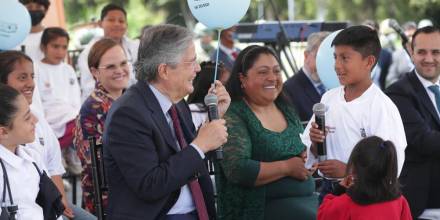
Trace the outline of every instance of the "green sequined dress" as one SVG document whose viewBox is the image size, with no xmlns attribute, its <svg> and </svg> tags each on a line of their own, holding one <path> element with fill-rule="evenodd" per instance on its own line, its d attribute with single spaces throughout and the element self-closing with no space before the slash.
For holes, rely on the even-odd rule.
<svg viewBox="0 0 440 220">
<path fill-rule="evenodd" d="M 228 142 L 223 146 L 224 158 L 220 164 L 218 175 L 218 214 L 220 220 L 255 220 L 272 219 L 277 220 L 298 219 L 302 220 L 315 219 L 318 206 L 317 197 L 314 193 L 314 182 L 312 177 L 305 181 L 300 181 L 290 177 L 286 177 L 262 186 L 254 187 L 260 169 L 259 162 L 270 162 L 284 160 L 299 155 L 305 148 L 300 139 L 299 135 L 303 130 L 302 126 L 293 109 L 277 102 L 277 106 L 281 111 L 289 124 L 283 132 L 275 132 L 264 128 L 256 116 L 244 101 L 234 101 L 230 106 L 225 116 L 229 133 Z"/>
</svg>

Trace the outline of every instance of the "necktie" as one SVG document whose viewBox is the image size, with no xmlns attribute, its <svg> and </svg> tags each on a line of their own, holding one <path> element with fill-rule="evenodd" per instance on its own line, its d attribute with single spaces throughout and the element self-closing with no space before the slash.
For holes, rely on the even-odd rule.
<svg viewBox="0 0 440 220">
<path fill-rule="evenodd" d="M 437 108 L 437 111 L 440 112 L 440 89 L 438 85 L 432 85 L 428 87 L 434 94 L 435 95 L 435 99 Z"/>
<path fill-rule="evenodd" d="M 319 90 L 320 95 L 323 95 L 326 91 L 326 90 L 325 86 L 321 83 L 317 86 L 318 92 Z"/>
<path fill-rule="evenodd" d="M 234 59 L 235 60 L 238 56 L 238 52 L 234 51 L 231 53 L 231 54 Z"/>
<path fill-rule="evenodd" d="M 199 219 L 200 220 L 209 220 L 209 219 L 204 199 L 202 191 L 199 183 L 197 179 L 190 182 L 189 186 L 193 199 L 195 203 Z M 179 144 L 182 149 L 188 146 L 187 145 L 187 144 L 183 134 L 178 115 L 176 106 L 174 105 L 173 104 L 169 111 L 173 124 L 174 131 Z"/>
</svg>

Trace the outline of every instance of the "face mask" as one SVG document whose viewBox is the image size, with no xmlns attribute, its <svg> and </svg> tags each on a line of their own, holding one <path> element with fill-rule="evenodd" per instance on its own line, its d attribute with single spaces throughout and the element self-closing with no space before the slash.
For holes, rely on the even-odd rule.
<svg viewBox="0 0 440 220">
<path fill-rule="evenodd" d="M 34 26 L 40 23 L 45 16 L 45 15 L 44 11 L 38 10 L 34 10 L 36 11 L 29 11 L 31 18 L 32 26 Z"/>
</svg>

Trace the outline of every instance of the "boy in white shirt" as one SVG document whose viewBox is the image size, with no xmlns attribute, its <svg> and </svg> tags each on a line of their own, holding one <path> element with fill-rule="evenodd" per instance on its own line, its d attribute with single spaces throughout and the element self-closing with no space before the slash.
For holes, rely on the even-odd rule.
<svg viewBox="0 0 440 220">
<path fill-rule="evenodd" d="M 370 74 L 378 59 L 381 48 L 377 32 L 365 26 L 353 26 L 341 31 L 335 38 L 332 43 L 335 48 L 335 68 L 341 86 L 330 90 L 323 95 L 321 102 L 328 107 L 325 117 L 326 123 L 326 135 L 320 130 L 312 117 L 301 138 L 303 142 L 308 148 L 309 157 L 305 166 L 309 167 L 318 162 L 318 171 L 324 178 L 320 198 L 333 191 L 333 183 L 337 183 L 337 179 L 343 178 L 346 174 L 346 166 L 350 153 L 357 142 L 366 137 L 376 135 L 385 140 L 390 140 L 395 144 L 398 158 L 398 174 L 402 170 L 404 158 L 404 151 L 407 145 L 402 121 L 398 110 L 392 101 L 372 82 Z M 317 143 L 326 142 L 327 154 L 327 161 L 317 161 Z"/>
</svg>

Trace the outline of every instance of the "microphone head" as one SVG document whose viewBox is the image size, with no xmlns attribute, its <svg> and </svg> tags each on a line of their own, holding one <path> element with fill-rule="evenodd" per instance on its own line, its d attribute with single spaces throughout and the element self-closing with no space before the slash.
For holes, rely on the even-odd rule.
<svg viewBox="0 0 440 220">
<path fill-rule="evenodd" d="M 321 103 L 317 103 L 315 104 L 314 104 L 312 109 L 315 115 L 321 116 L 325 115 L 325 113 L 327 110 L 327 108 L 325 104 Z"/>
<path fill-rule="evenodd" d="M 205 96 L 204 101 L 205 105 L 208 106 L 213 105 L 217 105 L 218 103 L 218 99 L 216 95 L 211 93 L 209 93 Z"/>
<path fill-rule="evenodd" d="M 390 27 L 394 29 L 395 30 L 400 30 L 401 28 L 397 21 L 394 19 L 389 19 L 389 23 L 388 23 Z"/>
</svg>

